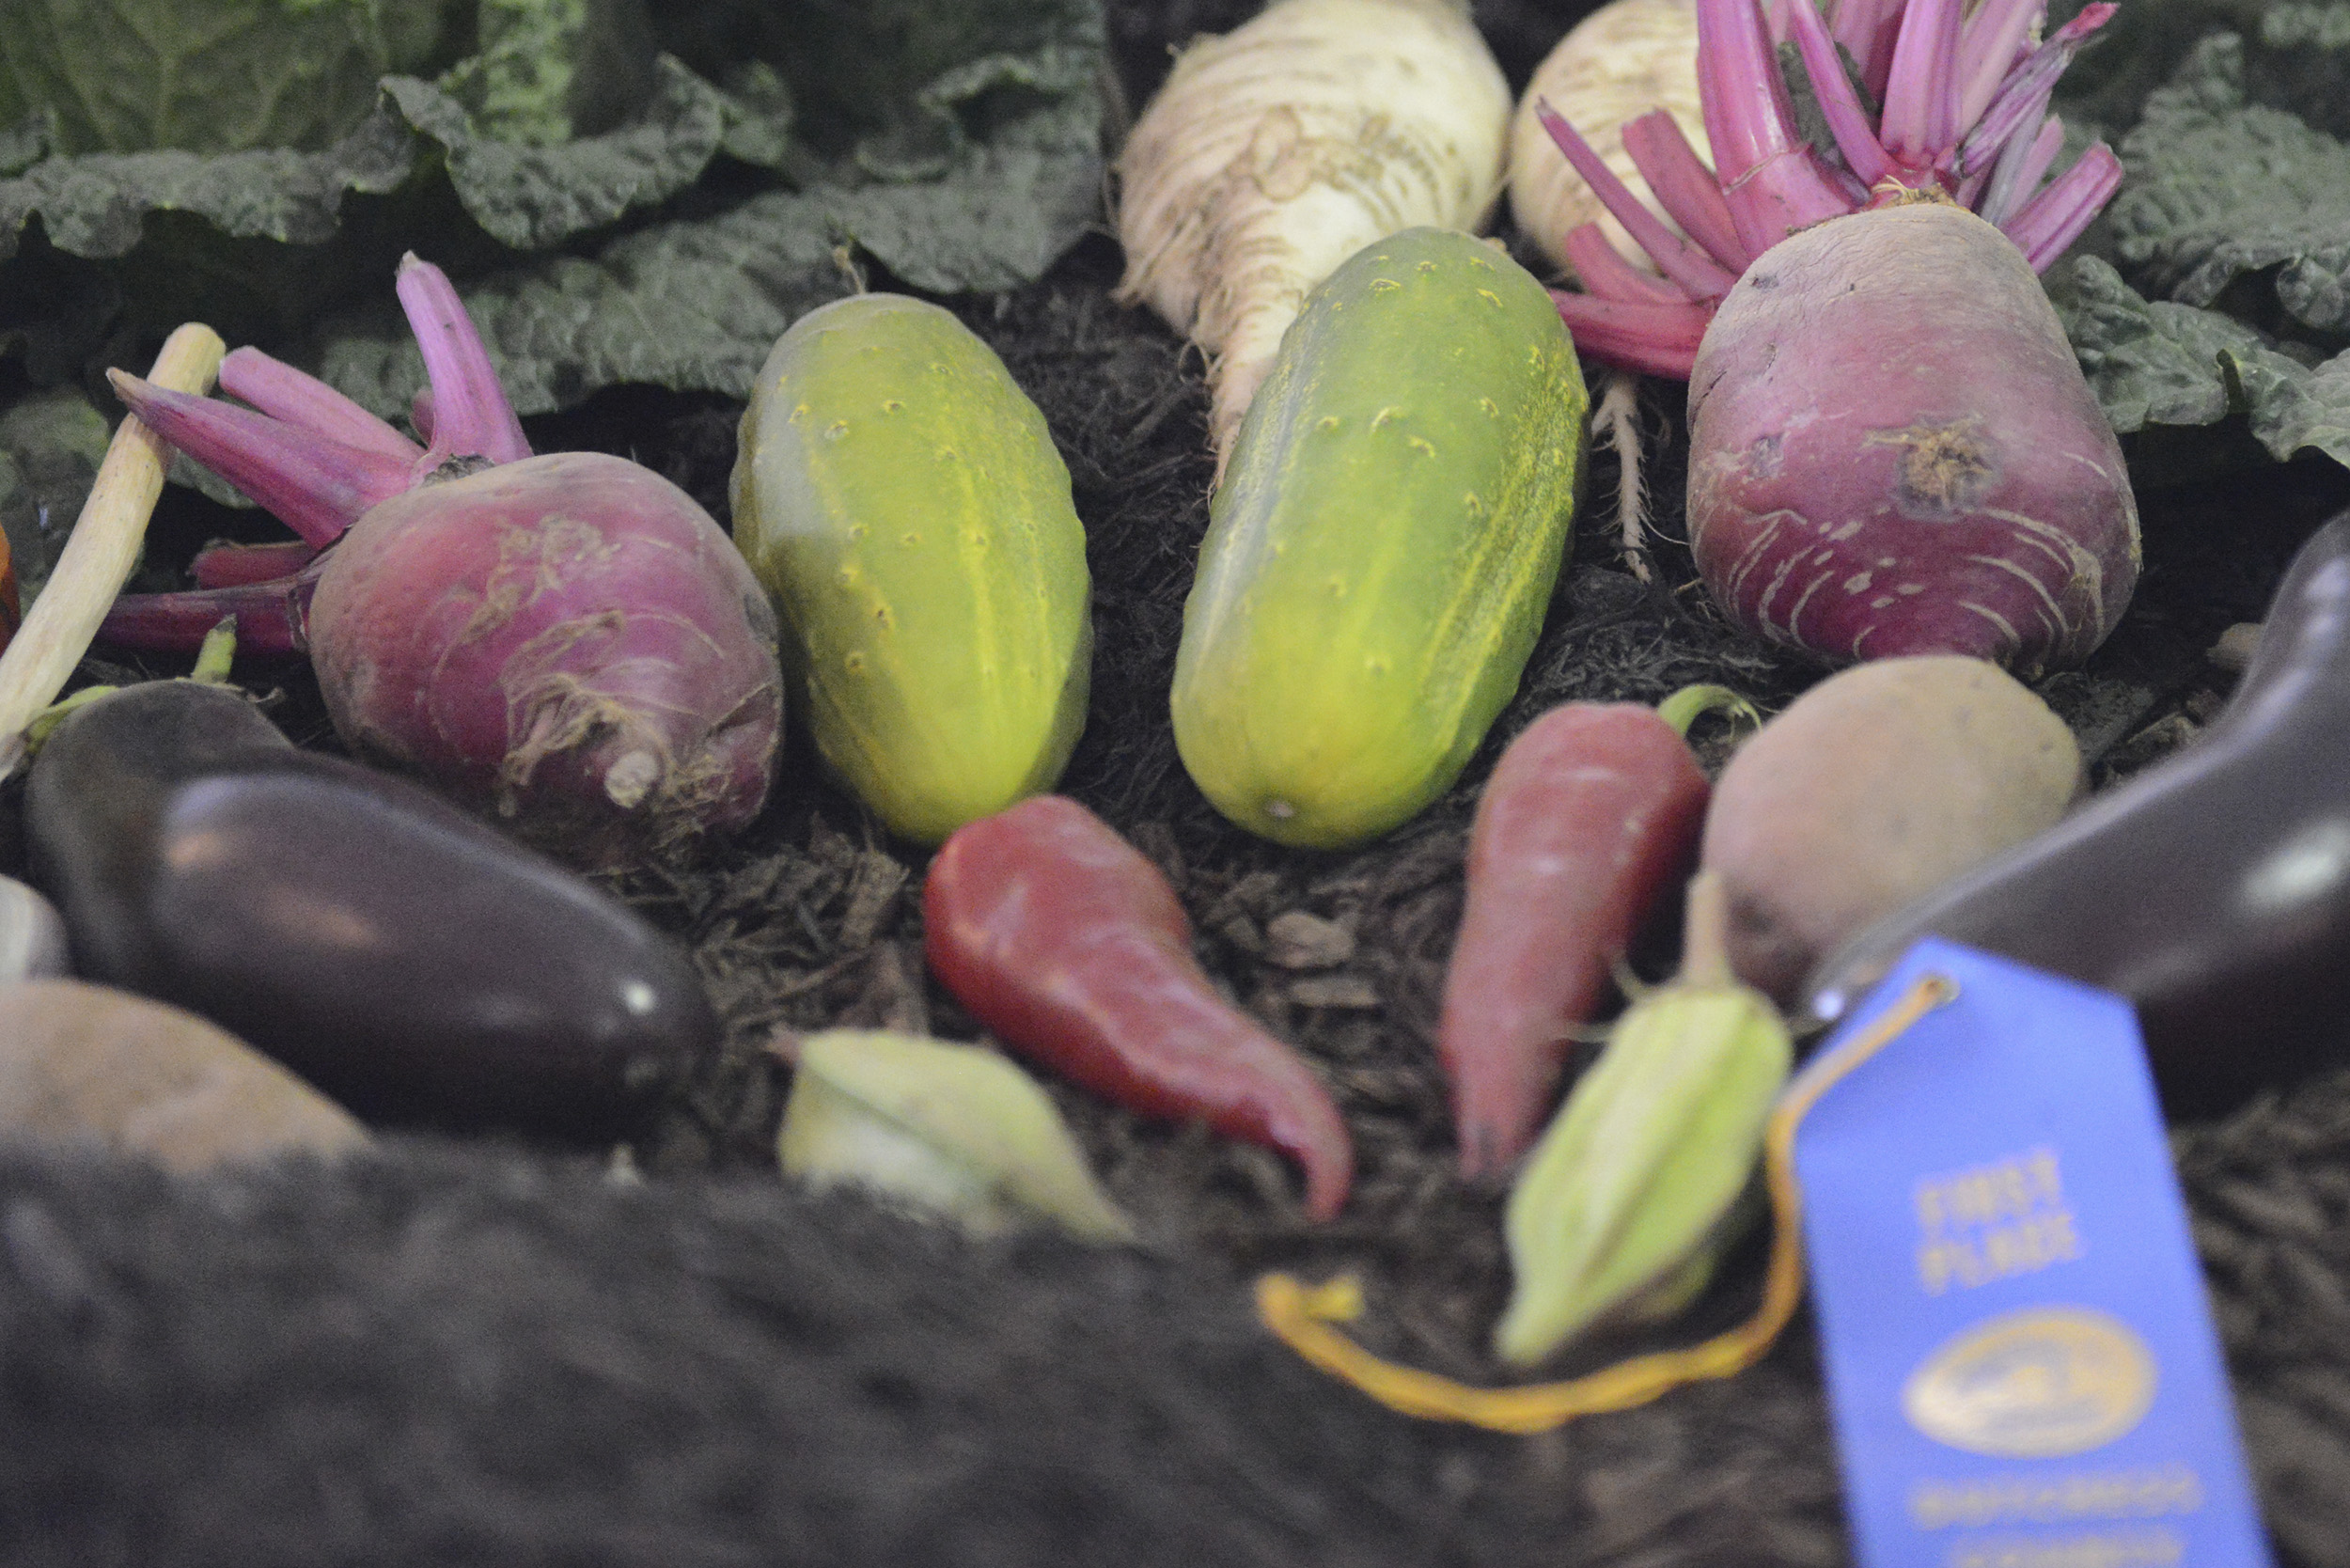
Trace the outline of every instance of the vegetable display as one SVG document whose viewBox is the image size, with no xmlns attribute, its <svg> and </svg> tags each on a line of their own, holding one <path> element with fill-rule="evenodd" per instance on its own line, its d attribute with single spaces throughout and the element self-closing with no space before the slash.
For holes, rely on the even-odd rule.
<svg viewBox="0 0 2350 1568">
<path fill-rule="evenodd" d="M 1580 20 L 1540 62 L 1511 120 L 1509 207 L 1516 226 L 1553 263 L 1581 271 L 1574 253 L 1601 243 L 1622 258 L 1644 264 L 1646 254 L 1606 210 L 1591 187 L 1559 153 L 1542 119 L 1545 106 L 1581 132 L 1611 172 L 1665 224 L 1672 223 L 1635 164 L 1627 144 L 1658 135 L 1654 112 L 1668 114 L 1684 140 L 1702 135 L 1703 119 L 1696 70 L 1697 30 L 1694 0 L 1610 0 Z M 1606 273 L 1617 271 L 1607 259 L 1586 253 L 1584 264 Z"/>
<path fill-rule="evenodd" d="M 1280 0 L 1231 33 L 1193 44 L 1137 121 L 1119 160 L 1118 231 L 1128 259 L 1120 297 L 1146 303 L 1209 354 L 1213 389 L 1210 431 L 1221 466 L 1292 323 L 1312 290 L 1363 246 L 1413 226 L 1474 228 L 1499 195 L 1510 99 L 1506 79 L 1464 8 L 1450 0 Z"/>
<path fill-rule="evenodd" d="M 1956 655 L 1875 661 L 1842 670 L 1810 687 L 1739 748 L 1717 779 L 1705 819 L 1700 864 L 1722 877 L 1732 910 L 1727 948 L 1741 980 L 1784 1000 L 1823 954 L 1909 901 L 2056 823 L 2085 781 L 2079 749 L 2071 729 L 2039 697 L 1990 663 Z"/>
<path fill-rule="evenodd" d="M 2263 1084 L 2280 1082 L 2341 1059 L 2350 982 L 2350 828 L 2344 828 L 2342 779 L 2350 775 L 2350 518 L 2336 518 L 2304 543 L 2276 595 L 2254 659 L 2226 707 L 2193 745 L 2086 802 L 2057 825 L 1895 911 L 1825 961 L 1804 985 L 1802 1009 L 1812 1020 L 1834 1021 L 1856 1007 L 1870 985 L 1919 936 L 1935 934 L 2122 994 L 2136 1003 L 2165 1105 L 2174 1114 L 2212 1114 Z"/>
<path fill-rule="evenodd" d="M 731 494 L 740 547 L 782 610 L 789 668 L 822 756 L 895 833 L 926 843 L 1048 787 L 1058 777 L 1085 720 L 1092 646 L 1084 531 L 1073 504 L 1070 477 L 1042 416 L 995 353 L 945 308 L 895 294 L 860 294 L 810 312 L 776 344 L 744 416 Z"/>
<path fill-rule="evenodd" d="M 1305 1211 L 1315 1219 L 1332 1219 L 1345 1201 L 1354 1165 L 1350 1137 L 1327 1090 L 1301 1057 L 1246 1016 L 1214 988 L 1192 952 L 1189 918 L 1158 868 L 1093 814 L 1068 798 L 1045 794 L 959 829 L 933 857 L 922 893 L 926 948 L 930 968 L 966 1009 L 1010 1047 L 1143 1116 L 1200 1120 L 1223 1134 L 1277 1149 L 1298 1162 L 1306 1175 Z"/>
<path fill-rule="evenodd" d="M 666 1079 L 715 1044 L 716 1022 L 691 965 L 664 937 L 607 894 L 403 779 L 293 745 L 236 690 L 197 682 L 166 680 L 123 689 L 67 713 L 41 748 L 28 776 L 24 809 L 36 879 L 64 912 L 77 974 L 182 1006 L 216 1022 L 362 1114 L 611 1135 L 637 1121 Z"/>
<path fill-rule="evenodd" d="M 480 343 L 445 275 L 410 256 L 397 285 L 432 378 L 417 408 L 423 449 L 321 384 L 251 349 L 224 360 L 221 384 L 258 411 L 171 392 L 117 374 L 116 387 L 145 422 L 276 514 L 320 552 L 314 562 L 279 580 L 119 600 L 101 635 L 131 646 L 186 649 L 228 613 L 248 646 L 308 651 L 338 734 L 353 751 L 418 773 L 585 858 L 617 859 L 636 843 L 662 848 L 749 822 L 766 797 L 781 718 L 773 611 L 728 537 L 684 492 L 628 460 L 594 452 L 533 456 Z"/>
<path fill-rule="evenodd" d="M 2065 63 L 2113 8 L 2097 3 L 2033 48 L 2033 0 L 1998 0 L 1965 15 L 1960 0 L 1840 8 L 1833 37 L 1807 0 L 1791 0 L 1782 12 L 1834 142 L 1819 150 L 1800 137 L 1757 0 L 1699 0 L 1699 69 L 1716 167 L 1707 171 L 1667 116 L 1651 116 L 1633 157 L 1686 240 L 1647 213 L 1562 118 L 1543 118 L 1565 153 L 1656 262 L 1663 278 L 1595 266 L 1558 306 L 1587 353 L 1691 382 L 1688 525 L 1700 570 L 1716 600 L 1749 632 L 1840 661 L 1944 651 L 1993 658 L 2027 673 L 2082 660 L 2109 634 L 2134 587 L 2139 563 L 2137 512 L 2121 450 L 2035 275 L 2080 234 L 2121 180 L 2120 165 L 2101 142 L 2044 186 L 2063 133 L 2045 106 Z M 1859 65 L 1857 86 L 1840 65 L 1840 48 Z"/>
<path fill-rule="evenodd" d="M 1590 1022 L 1649 911 L 1694 860 L 1710 786 L 1683 735 L 1698 713 L 1729 695 L 1718 688 L 1693 688 L 1659 710 L 1637 703 L 1570 703 L 1543 713 L 1510 742 L 1482 788 L 1470 829 L 1462 921 L 1446 974 L 1437 1050 L 1451 1088 L 1463 1176 L 1474 1182 L 1505 1176 L 1535 1138 L 1578 1028 Z"/>
<path fill-rule="evenodd" d="M 1450 786 L 1515 688 L 1555 588 L 1581 477 L 1586 397 L 1573 345 L 1538 282 L 1503 254 L 1461 232 L 1418 227 L 1358 251 L 1308 298 L 1235 443 L 1187 599 L 1171 697 L 1175 741 L 1191 778 L 1231 822 L 1280 843 L 1327 848 L 1360 842 L 1401 823 Z"/>
<path fill-rule="evenodd" d="M 496 1132 L 486 1157 L 619 1224 L 576 1235 L 657 1253 L 689 1300 L 674 1347 L 832 1356 L 848 1373 L 737 1403 L 747 1419 L 796 1423 L 838 1385 L 885 1438 L 917 1447 L 992 1399 L 995 1375 L 1199 1349 L 1182 1300 L 1150 1324 L 1099 1294 L 1230 1290 L 1232 1269 L 1300 1268 L 1324 1325 L 1386 1297 L 1356 1349 L 1399 1356 L 1381 1387 L 1415 1415 L 1448 1413 L 1406 1360 L 1461 1379 L 1455 1410 L 1515 1408 L 1536 1390 L 1494 1387 L 1593 1330 L 1712 1313 L 1755 1284 L 1747 1249 L 1757 1131 L 1786 1073 L 1791 1036 L 1774 1009 L 1810 971 L 1819 1016 L 1849 1011 L 1875 947 L 1943 907 L 2165 1001 L 2191 969 L 2110 962 L 2118 910 L 2158 908 L 2227 966 L 2159 1025 L 2167 1079 L 2188 1110 L 2223 1103 L 2199 1083 L 2208 1039 L 2253 1079 L 2340 1055 L 2329 782 L 2350 758 L 2277 737 L 2331 716 L 2349 586 L 2279 609 L 2269 655 L 2213 738 L 2261 730 L 2250 774 L 2031 882 L 2018 868 L 2078 850 L 2081 752 L 2049 701 L 2120 773 L 2208 714 L 2207 641 L 2336 501 L 2239 522 L 2139 471 L 2161 568 L 2143 615 L 2082 675 L 2139 567 L 2121 448 L 2096 403 L 2140 368 L 2079 374 L 2033 272 L 2104 197 L 2111 154 L 2052 181 L 2061 128 L 2049 95 L 2109 7 L 2043 37 L 2039 0 L 1616 0 L 1551 58 L 1516 125 L 1517 228 L 1472 233 L 1496 188 L 1493 62 L 1466 0 L 1283 0 L 1188 56 L 1136 133 L 1120 185 L 1072 197 L 1060 115 L 1106 62 L 1140 92 L 1166 68 L 1165 38 L 1090 0 L 735 1 L 662 35 L 704 29 L 740 73 L 697 88 L 682 66 L 638 57 L 723 160 L 707 185 L 638 118 L 598 146 L 639 181 L 619 203 L 551 199 L 579 127 L 507 144 L 496 107 L 436 139 L 417 186 L 325 182 L 369 276 L 414 240 L 469 279 L 403 266 L 378 301 L 317 290 L 230 354 L 180 340 L 180 387 L 125 377 L 118 497 L 153 494 L 171 438 L 212 465 L 161 525 L 141 588 L 186 570 L 196 592 L 132 598 L 111 628 L 131 647 L 178 648 L 233 611 L 270 666 L 253 702 L 199 682 L 91 698 L 28 726 L 30 871 L 64 906 L 85 974 L 203 1010 L 363 1114 Z M 152 348 L 151 316 L 0 294 L 0 459 L 31 386 L 95 418 L 96 352 Z M 2154 230 L 2097 225 L 2141 287 L 2194 268 L 2211 288 L 2314 309 L 2350 273 L 2267 233 L 2125 256 Z M 901 1380 L 966 1277 L 1022 1274 L 1051 1330 L 994 1372 Z M 1560 582 L 1587 478 L 1627 517 L 1690 451 L 1689 518 L 1668 504 L 1652 571 Z M 0 115 L 0 253 L 20 223 L 30 262 L 88 285 L 45 165 L 42 123 Z M 446 1200 L 503 1227 L 458 1167 L 401 1141 L 351 1173 L 305 1172 L 288 1205 L 357 1179 L 401 1231 Z M 1622 1408 L 1687 1375 L 1728 1376 L 1769 1336 L 1705 1341 L 1543 1397 L 1567 1413 Z M 1786 711 L 1736 753 L 1616 698 L 1728 680 Z M 2251 410 L 2272 365 L 2200 336 L 2172 300 L 2126 351 L 2185 354 Z M 61 469 L 0 468 L 10 541 L 53 539 Z M 67 1069 L 118 1120 L 178 1125 L 76 1036 Z M 1622 86 L 1611 66 L 1637 20 L 1675 46 L 1638 62 L 1641 116 L 1551 99 Z M 925 56 L 926 99 L 873 92 L 907 74 L 833 46 L 895 25 Z M 1558 31 L 1536 8 L 1478 8 L 1513 74 Z M 119 1319 L 94 1252 L 95 1307 L 26 1299 L 84 1341 Z M 1406 1553 L 1480 1556 L 1449 1493 Z M 1451 1488 L 1459 1455 L 1425 1442 L 1386 1492 Z M 597 865 L 643 916 L 513 845 L 527 837 Z M 1649 946 L 1685 882 L 1681 974 L 1658 986 Z M 1590 1522 L 1592 1497 L 1536 1465 L 1548 1522 Z M 805 60 L 763 78 L 751 55 L 821 11 Z M 1582 353 L 1621 463 L 1587 462 Z M 2342 477 L 2321 462 L 2249 488 L 2241 510 Z M 1626 217 L 1545 217 L 1541 204 L 1605 186 Z M 1342 1406 L 1275 1412 L 1306 1429 L 1389 1434 Z M 807 1190 L 842 1186 L 948 1222 L 921 1228 Z M 1800 1294 L 1777 1249 L 1759 1321 L 1772 1333 Z M 1545 246 L 1585 291 L 1557 297 L 1516 259 Z M 1629 1453 L 1681 1419 L 1622 1422 L 1592 1442 Z M 342 746 L 439 784 L 418 788 L 302 745 Z M 223 475 L 307 537 L 227 510 Z M 1035 286 L 1019 286 L 1091 213 L 1092 240 Z M 1152 1255 L 1081 1255 L 1037 1221 L 1091 1242 L 1147 1240 Z M 1317 1450 L 1340 1495 L 1368 1497 L 1348 1453 Z M 823 1247 L 891 1272 L 881 1289 L 835 1272 Z M 1122 296 L 1099 200 L 1130 228 Z M 486 173 L 531 187 L 511 206 L 478 207 Z M 1610 1525 L 1583 1555 L 1657 1555 Z M 1810 1381 L 1806 1362 L 1770 1369 L 1762 1403 Z M 180 294 L 205 298 L 210 253 L 191 244 Z M 0 1247 L 37 1286 L 38 1228 Z M 1031 6 L 1025 42 L 972 14 Z M 196 235 L 212 209 L 170 208 L 157 229 Z M 151 253 L 106 275 L 145 300 Z M 451 123 L 415 80 L 383 95 Z M 2185 174 L 2123 193 L 2204 199 Z M 1058 202 L 1033 234 L 990 214 Z"/>
</svg>

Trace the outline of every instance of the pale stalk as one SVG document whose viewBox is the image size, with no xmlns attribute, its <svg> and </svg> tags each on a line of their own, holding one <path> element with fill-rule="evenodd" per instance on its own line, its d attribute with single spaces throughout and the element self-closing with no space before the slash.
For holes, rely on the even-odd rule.
<svg viewBox="0 0 2350 1568">
<path fill-rule="evenodd" d="M 55 700 L 136 565 L 149 519 L 162 489 L 170 451 L 135 416 L 127 416 L 118 429 L 52 576 L 0 658 L 0 780 L 11 776 L 24 760 L 26 726 Z M 196 396 L 210 392 L 226 346 L 211 327 L 188 322 L 170 335 L 147 379 L 151 384 Z"/>
</svg>

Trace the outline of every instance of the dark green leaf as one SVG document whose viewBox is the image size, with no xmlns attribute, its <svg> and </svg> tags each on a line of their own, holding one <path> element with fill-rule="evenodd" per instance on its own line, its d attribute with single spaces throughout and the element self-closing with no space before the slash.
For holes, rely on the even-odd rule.
<svg viewBox="0 0 2350 1568">
<path fill-rule="evenodd" d="M 2055 106 L 2069 123 L 2084 125 L 2098 134 L 2114 140 L 2135 123 L 2149 96 L 2170 78 L 2199 40 L 2215 29 L 2252 30 L 2274 0 L 2126 0 L 2068 70 L 2057 94 Z M 2052 0 L 2046 25 L 2051 30 L 2078 13 L 2086 0 Z"/>
<path fill-rule="evenodd" d="M 852 289 L 835 255 L 846 246 L 871 258 L 905 285 L 934 292 L 1008 289 L 1035 278 L 1098 217 L 1101 183 L 1098 14 L 1085 25 L 1026 55 L 992 54 L 944 71 L 913 95 L 948 149 L 926 170 L 897 166 L 898 179 L 875 179 L 886 140 L 867 139 L 857 155 L 806 190 L 758 195 L 718 216 L 660 224 L 613 242 L 587 259 L 562 257 L 461 287 L 517 408 L 530 414 L 566 406 L 623 381 L 744 396 L 775 340 L 798 315 Z M 422 380 L 422 362 L 396 317 L 384 309 L 325 333 L 321 372 L 345 392 L 390 417 L 403 411 Z"/>
<path fill-rule="evenodd" d="M 111 427 L 77 388 L 63 387 L 28 397 L 0 414 L 0 530 L 4 530 L 23 599 L 28 604 L 44 584 L 85 502 L 111 438 Z"/>
<path fill-rule="evenodd" d="M 2274 267 L 2276 302 L 2295 320 L 2323 332 L 2350 332 L 2350 148 L 2289 113 L 2250 102 L 2245 94 L 2243 40 L 2223 33 L 2200 43 L 2173 83 L 2155 93 L 2120 150 L 2128 176 L 2108 214 L 2119 252 L 2139 286 L 2186 305 L 2209 306 L 2239 276 Z"/>
<path fill-rule="evenodd" d="M 377 78 L 421 62 L 402 55 L 437 35 L 439 4 L 428 0 L 0 0 L 0 124 L 12 124 L 44 106 L 55 112 L 59 149 L 72 153 L 145 151 L 167 148 L 216 154 L 265 148 L 320 149 L 349 134 L 372 110 Z"/>
<path fill-rule="evenodd" d="M 650 55 L 650 95 L 604 126 L 607 102 L 579 86 L 605 64 L 644 0 L 471 0 L 481 5 L 478 54 L 440 79 L 387 77 L 373 115 L 323 152 L 272 148 L 212 156 L 178 151 L 41 156 L 47 131 L 30 120 L 11 146 L 30 165 L 0 184 L 0 292 L 22 288 L 28 258 L 92 274 L 120 302 L 113 331 L 144 332 L 196 316 L 274 350 L 316 360 L 375 408 L 402 413 L 421 370 L 384 280 L 400 249 L 430 247 L 461 281 L 524 410 L 562 407 L 619 381 L 744 393 L 774 340 L 795 316 L 849 287 L 835 253 L 854 250 L 907 286 L 941 292 L 1008 288 L 1031 280 L 1099 217 L 1104 25 L 1098 0 L 885 0 L 870 9 L 828 0 L 728 1 L 660 12 L 661 37 L 695 44 L 703 74 Z M 582 237 L 671 202 L 678 216 L 596 244 Z M 0 352 L 39 346 L 0 301 Z M 562 55 L 532 76 L 516 52 L 534 38 Z M 387 22 L 445 0 L 373 0 Z M 360 0 L 302 0 L 328 10 Z M 720 151 L 729 174 L 707 178 Z"/>
<path fill-rule="evenodd" d="M 15 127 L 0 132 L 0 179 L 12 179 L 55 151 L 57 140 L 56 118 L 55 110 L 43 107 L 31 112 Z"/>
<path fill-rule="evenodd" d="M 653 92 L 655 46 L 641 0 L 478 0 L 478 53 L 452 69 L 439 84 L 464 106 L 478 133 L 502 141 L 548 148 L 611 129 L 624 120 Z"/>
<path fill-rule="evenodd" d="M 2350 4 L 2280 4 L 2267 9 L 2247 32 L 2246 87 L 2250 101 L 2294 113 L 2316 128 L 2336 136 L 2350 135 L 2350 92 L 2343 89 L 2350 73 Z"/>
<path fill-rule="evenodd" d="M 725 82 L 729 94 L 729 117 L 723 150 L 737 160 L 765 168 L 783 168 L 791 155 L 789 133 L 794 112 L 790 91 L 778 74 L 766 62 L 754 60 L 728 74 Z"/>
<path fill-rule="evenodd" d="M 313 245 L 333 236 L 344 198 L 352 193 L 387 193 L 407 179 L 415 164 L 415 138 L 388 108 L 376 113 L 332 148 L 316 153 L 272 148 L 211 156 L 172 150 L 48 158 L 13 180 L 0 180 L 0 261 L 15 255 L 24 223 L 38 214 L 55 248 L 74 256 L 100 259 L 123 256 L 139 244 L 148 214 L 164 210 L 198 214 L 227 236 Z"/>
<path fill-rule="evenodd" d="M 442 147 L 449 178 L 468 215 L 493 237 L 516 249 L 541 249 L 612 222 L 630 209 L 664 201 L 696 180 L 721 145 L 732 112 L 722 93 L 666 55 L 656 62 L 653 96 L 629 122 L 604 133 L 554 145 L 530 145 L 485 133 L 454 96 L 418 79 L 387 78 L 383 88 L 410 124 Z"/>
<path fill-rule="evenodd" d="M 2126 434 L 2152 427 L 2210 426 L 2234 414 L 2247 415 L 2252 433 L 2272 456 L 2281 460 L 2311 447 L 2350 464 L 2350 353 L 2320 361 L 2307 346 L 2281 343 L 2215 311 L 2140 297 L 2105 262 L 2083 257 L 2074 262 L 2073 296 L 2062 308 L 2067 330 L 2088 379 L 2116 431 Z"/>
</svg>

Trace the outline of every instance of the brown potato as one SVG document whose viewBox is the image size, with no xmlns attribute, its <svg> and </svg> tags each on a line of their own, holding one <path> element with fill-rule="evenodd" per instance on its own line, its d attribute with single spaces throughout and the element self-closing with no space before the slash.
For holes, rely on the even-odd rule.
<svg viewBox="0 0 2350 1568">
<path fill-rule="evenodd" d="M 342 1108 L 233 1036 L 191 1012 L 124 992 L 71 980 L 41 980 L 0 988 L 0 1141 L 92 1142 L 187 1173 L 298 1152 L 335 1157 L 367 1142 L 366 1130 Z"/>
<path fill-rule="evenodd" d="M 1741 979 L 1784 1001 L 1825 951 L 1956 873 L 2053 825 L 2080 789 L 2084 769 L 2069 728 L 2031 691 L 1986 660 L 1957 656 L 1921 656 L 1864 663 L 1841 671 L 1805 693 L 1734 753 L 1715 788 L 1702 839 L 1701 864 L 1723 874 L 1731 901 L 1731 961 Z"/>
</svg>

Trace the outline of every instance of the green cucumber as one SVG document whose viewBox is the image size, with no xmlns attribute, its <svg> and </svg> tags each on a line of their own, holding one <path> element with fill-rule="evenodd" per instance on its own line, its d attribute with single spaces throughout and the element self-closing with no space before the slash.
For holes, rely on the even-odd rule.
<svg viewBox="0 0 2350 1568">
<path fill-rule="evenodd" d="M 1543 286 L 1503 253 L 1464 233 L 1416 227 L 1358 251 L 1309 296 L 1246 418 L 1217 494 L 1185 614 L 1171 699 L 1178 750 L 1201 792 L 1235 823 L 1278 842 L 1330 849 L 1363 841 L 1406 821 L 1452 783 L 1517 685 L 1557 580 L 1576 499 L 1588 401 L 1571 338 Z"/>
<path fill-rule="evenodd" d="M 775 345 L 745 411 L 731 487 L 735 540 L 776 602 L 785 625 L 783 655 L 822 759 L 893 832 L 927 844 L 1055 783 L 1084 723 L 1090 666 L 1089 576 L 1068 471 L 1039 412 L 994 352 L 946 309 L 903 296 L 871 292 L 840 300 L 804 316 Z"/>
</svg>

